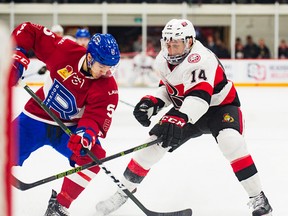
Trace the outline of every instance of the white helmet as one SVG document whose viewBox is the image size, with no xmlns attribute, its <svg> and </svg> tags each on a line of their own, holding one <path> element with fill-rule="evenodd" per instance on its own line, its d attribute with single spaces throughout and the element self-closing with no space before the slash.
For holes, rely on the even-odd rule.
<svg viewBox="0 0 288 216">
<path fill-rule="evenodd" d="M 174 64 L 175 65 L 181 63 L 188 54 L 189 53 L 191 48 L 187 42 L 189 38 L 192 38 L 194 43 L 196 39 L 196 33 L 193 25 L 189 20 L 183 19 L 172 19 L 167 23 L 162 31 L 161 48 L 162 46 L 163 55 L 170 64 Z M 169 56 L 167 48 L 167 42 L 171 41 L 172 40 L 178 40 L 180 39 L 184 41 L 186 47 L 184 51 L 181 55 Z"/>
</svg>

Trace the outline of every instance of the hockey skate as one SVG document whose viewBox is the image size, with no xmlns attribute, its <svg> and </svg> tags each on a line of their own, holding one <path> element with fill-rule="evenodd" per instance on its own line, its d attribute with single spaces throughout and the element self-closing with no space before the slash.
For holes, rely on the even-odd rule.
<svg viewBox="0 0 288 216">
<path fill-rule="evenodd" d="M 96 212 L 95 216 L 105 216 L 110 214 L 110 213 L 115 211 L 121 207 L 128 199 L 129 198 L 125 195 L 124 195 L 122 191 L 117 191 L 116 193 L 106 200 L 102 201 L 98 203 L 97 202 L 96 208 Z"/>
<path fill-rule="evenodd" d="M 48 203 L 48 207 L 46 211 L 44 216 L 69 216 L 69 213 L 65 207 L 60 204 L 59 203 L 56 198 L 57 196 L 57 192 L 53 190 L 52 189 L 52 194 L 50 199 Z"/>
<path fill-rule="evenodd" d="M 249 207 L 251 207 L 255 210 L 252 212 L 252 216 L 272 216 L 272 208 L 269 203 L 268 200 L 263 191 L 260 194 L 254 197 L 250 198 L 250 202 L 248 203 Z"/>
</svg>

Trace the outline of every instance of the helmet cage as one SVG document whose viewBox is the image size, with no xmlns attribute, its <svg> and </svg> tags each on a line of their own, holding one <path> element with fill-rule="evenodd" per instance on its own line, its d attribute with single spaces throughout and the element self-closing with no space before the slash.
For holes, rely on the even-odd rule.
<svg viewBox="0 0 288 216">
<path fill-rule="evenodd" d="M 185 47 L 182 53 L 181 54 L 173 55 L 169 55 L 168 48 L 167 46 L 169 42 L 173 40 L 172 38 L 169 39 L 165 38 L 160 40 L 161 44 L 161 48 L 163 57 L 167 60 L 169 64 L 176 65 L 180 64 L 186 58 L 189 53 L 191 49 L 191 47 L 189 44 L 189 38 L 193 38 L 191 37 L 187 37 L 184 39 L 178 39 L 176 40 L 180 40 L 184 43 Z"/>
</svg>

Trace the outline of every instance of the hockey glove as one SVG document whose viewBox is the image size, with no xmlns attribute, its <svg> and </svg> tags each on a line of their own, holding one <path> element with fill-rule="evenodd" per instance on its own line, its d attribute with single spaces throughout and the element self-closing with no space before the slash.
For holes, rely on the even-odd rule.
<svg viewBox="0 0 288 216">
<path fill-rule="evenodd" d="M 150 119 L 152 116 L 157 114 L 160 109 L 164 107 L 164 102 L 160 99 L 149 95 L 145 95 L 135 107 L 133 114 L 140 124 L 141 124 L 145 127 L 147 127 L 149 126 L 151 122 Z"/>
<path fill-rule="evenodd" d="M 30 62 L 30 60 L 28 59 L 26 50 L 22 49 L 24 48 L 17 47 L 14 52 L 12 56 L 13 60 L 13 63 L 11 71 L 13 77 L 12 80 L 12 86 L 16 85 L 16 84 L 21 76 L 23 75 L 24 68 L 26 70 Z"/>
<path fill-rule="evenodd" d="M 162 138 L 162 147 L 166 148 L 170 146 L 169 152 L 173 151 L 180 146 L 184 142 L 183 137 L 184 139 L 184 130 L 187 124 L 188 119 L 187 115 L 178 111 L 174 109 L 171 109 L 168 113 L 164 115 L 158 123 L 150 130 L 149 134 L 151 135 L 155 135 Z"/>
<path fill-rule="evenodd" d="M 76 156 L 82 155 L 82 156 L 86 154 L 85 152 L 85 148 L 86 149 L 92 150 L 90 149 L 95 145 L 96 141 L 96 134 L 94 130 L 90 128 L 88 129 L 82 128 L 78 128 L 76 131 L 76 133 L 72 135 L 71 136 L 68 143 L 68 147 Z"/>
</svg>

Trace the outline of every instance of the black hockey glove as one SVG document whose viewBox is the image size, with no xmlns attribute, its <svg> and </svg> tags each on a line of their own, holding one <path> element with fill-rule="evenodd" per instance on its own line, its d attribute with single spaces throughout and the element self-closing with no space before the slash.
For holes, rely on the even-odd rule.
<svg viewBox="0 0 288 216">
<path fill-rule="evenodd" d="M 162 147 L 166 148 L 171 147 L 168 152 L 172 152 L 182 144 L 183 144 L 184 133 L 184 129 L 186 128 L 188 120 L 188 116 L 185 114 L 178 111 L 174 109 L 172 109 L 167 113 L 166 113 L 156 125 L 150 130 L 149 134 L 151 135 L 155 135 L 158 137 L 162 137 L 163 142 L 162 143 Z"/>
<path fill-rule="evenodd" d="M 147 127 L 149 126 L 151 122 L 150 119 L 152 116 L 157 114 L 160 109 L 164 107 L 164 102 L 160 99 L 149 95 L 145 95 L 135 107 L 133 113 L 135 117 L 138 121 L 140 123 L 144 126 Z"/>
</svg>

